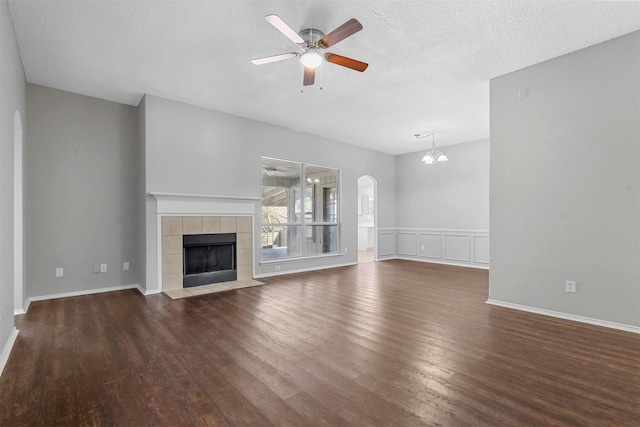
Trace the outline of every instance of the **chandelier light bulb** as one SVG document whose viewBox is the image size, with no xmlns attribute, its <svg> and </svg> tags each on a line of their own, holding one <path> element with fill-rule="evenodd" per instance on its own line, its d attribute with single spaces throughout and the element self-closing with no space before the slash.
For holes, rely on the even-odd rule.
<svg viewBox="0 0 640 427">
<path fill-rule="evenodd" d="M 429 154 L 428 154 L 423 157 L 422 161 L 427 164 L 432 164 L 434 161 L 433 157 Z"/>
</svg>

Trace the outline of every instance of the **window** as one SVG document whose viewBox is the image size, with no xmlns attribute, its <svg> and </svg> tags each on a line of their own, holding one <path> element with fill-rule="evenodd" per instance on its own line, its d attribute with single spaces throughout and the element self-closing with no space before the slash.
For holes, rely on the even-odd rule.
<svg viewBox="0 0 640 427">
<path fill-rule="evenodd" d="M 268 260 L 311 256 L 338 253 L 339 208 L 338 170 L 329 168 L 268 158 L 262 158 L 261 248 L 263 260 Z"/>
</svg>

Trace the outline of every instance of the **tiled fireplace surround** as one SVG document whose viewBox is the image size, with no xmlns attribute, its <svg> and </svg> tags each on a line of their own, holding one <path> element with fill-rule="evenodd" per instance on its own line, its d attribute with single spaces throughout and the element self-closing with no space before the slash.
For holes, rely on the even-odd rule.
<svg viewBox="0 0 640 427">
<path fill-rule="evenodd" d="M 237 258 L 237 280 L 252 279 L 253 255 L 252 220 L 251 216 L 219 216 L 207 215 L 205 216 L 162 216 L 161 230 L 162 238 L 161 246 L 162 250 L 162 287 L 163 291 L 179 289 L 183 289 L 183 235 L 226 233 L 236 233 L 237 240 L 236 244 Z"/>
</svg>

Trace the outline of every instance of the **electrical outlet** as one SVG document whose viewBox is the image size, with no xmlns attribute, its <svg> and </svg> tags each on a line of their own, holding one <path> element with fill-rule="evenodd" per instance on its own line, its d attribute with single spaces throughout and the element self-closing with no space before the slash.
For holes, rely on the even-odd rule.
<svg viewBox="0 0 640 427">
<path fill-rule="evenodd" d="M 421 250 L 424 250 L 425 248 L 425 246 L 423 245 L 421 245 Z"/>
<path fill-rule="evenodd" d="M 130 263 L 128 262 L 124 262 L 123 265 L 123 271 L 128 271 L 130 268 Z"/>
<path fill-rule="evenodd" d="M 62 268 L 56 268 L 55 275 L 55 277 L 63 277 L 64 271 L 64 269 Z"/>
<path fill-rule="evenodd" d="M 275 271 L 279 271 L 280 270 L 280 266 L 278 265 L 277 264 L 274 268 Z"/>
<path fill-rule="evenodd" d="M 101 274 L 103 272 L 107 272 L 107 264 L 101 264 L 100 266 L 100 270 Z"/>
<path fill-rule="evenodd" d="M 344 250 L 344 254 L 348 254 L 348 248 L 345 247 Z"/>
<path fill-rule="evenodd" d="M 565 288 L 566 292 L 571 293 L 576 293 L 577 289 L 576 282 L 574 281 L 566 281 L 565 284 Z"/>
</svg>

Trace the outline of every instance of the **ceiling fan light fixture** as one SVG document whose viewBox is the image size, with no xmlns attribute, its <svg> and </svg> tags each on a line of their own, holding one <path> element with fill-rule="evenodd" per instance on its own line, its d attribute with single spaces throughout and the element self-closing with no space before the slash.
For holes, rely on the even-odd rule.
<svg viewBox="0 0 640 427">
<path fill-rule="evenodd" d="M 309 49 L 301 55 L 299 60 L 305 67 L 312 68 L 316 68 L 322 64 L 323 58 L 315 49 Z"/>
</svg>

